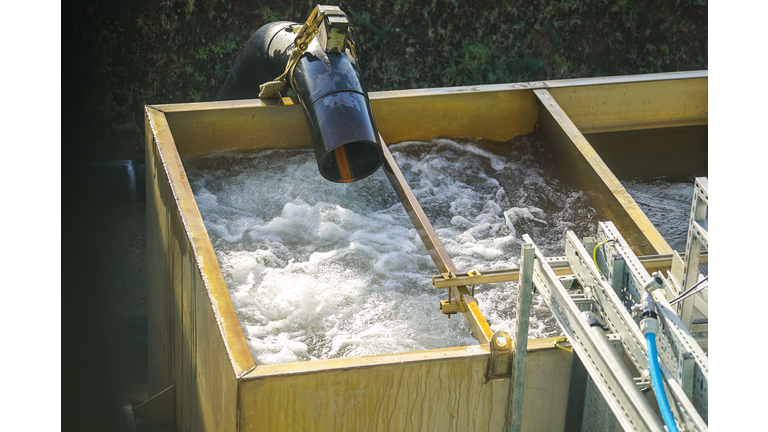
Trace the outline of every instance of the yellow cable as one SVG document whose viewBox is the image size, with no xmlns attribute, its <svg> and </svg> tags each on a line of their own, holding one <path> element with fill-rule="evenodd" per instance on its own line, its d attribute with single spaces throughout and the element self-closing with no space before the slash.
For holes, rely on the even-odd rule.
<svg viewBox="0 0 768 432">
<path fill-rule="evenodd" d="M 593 251 L 593 260 L 596 266 L 599 270 L 599 266 L 596 260 L 596 253 L 599 247 L 604 244 L 608 242 L 614 241 L 613 239 L 609 239 L 597 244 L 595 247 Z"/>
<path fill-rule="evenodd" d="M 572 353 L 574 352 L 570 349 L 560 345 L 559 344 L 560 341 L 567 341 L 567 338 L 565 337 L 558 337 L 554 342 L 554 346 L 561 349 L 566 351 L 570 353 Z"/>
</svg>

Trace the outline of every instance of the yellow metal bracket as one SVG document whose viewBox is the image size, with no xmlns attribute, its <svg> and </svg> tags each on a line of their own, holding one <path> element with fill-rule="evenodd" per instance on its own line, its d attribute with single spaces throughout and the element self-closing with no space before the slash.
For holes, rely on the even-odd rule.
<svg viewBox="0 0 768 432">
<path fill-rule="evenodd" d="M 449 300 L 442 300 L 440 303 L 440 308 L 442 313 L 448 315 L 450 318 L 450 315 L 460 312 L 462 312 L 460 304 L 455 301 Z"/>
<path fill-rule="evenodd" d="M 445 273 L 441 273 L 441 275 L 443 278 L 444 279 L 454 279 L 458 277 L 456 274 L 451 271 L 449 271 Z"/>
<path fill-rule="evenodd" d="M 320 24 L 322 23 L 326 16 L 324 12 L 318 12 L 317 5 L 302 27 L 294 27 L 293 30 L 297 35 L 294 40 L 296 47 L 292 52 L 289 60 L 283 73 L 272 81 L 260 85 L 260 89 L 259 98 L 267 99 L 280 97 L 280 92 L 285 88 L 287 76 L 291 80 L 293 70 L 301 57 L 308 47 L 312 40 L 318 33 Z"/>
<path fill-rule="evenodd" d="M 464 313 L 469 311 L 469 308 L 466 302 L 462 298 L 453 299 L 451 295 L 451 291 L 449 288 L 448 292 L 449 292 L 448 300 L 442 300 L 440 303 L 440 308 L 443 314 L 447 314 L 450 319 L 450 315 L 460 312 Z"/>
<path fill-rule="evenodd" d="M 464 300 L 460 298 L 454 299 L 452 298 L 451 287 L 448 287 L 448 299 L 440 302 L 440 308 L 443 314 L 447 314 L 450 319 L 450 315 L 460 312 L 465 312 L 469 311 L 469 307 Z M 442 278 L 446 280 L 456 279 L 459 277 L 454 272 L 450 271 L 441 274 Z M 473 295 L 474 293 L 474 285 L 473 287 Z M 470 275 L 470 272 L 466 273 Z"/>
</svg>

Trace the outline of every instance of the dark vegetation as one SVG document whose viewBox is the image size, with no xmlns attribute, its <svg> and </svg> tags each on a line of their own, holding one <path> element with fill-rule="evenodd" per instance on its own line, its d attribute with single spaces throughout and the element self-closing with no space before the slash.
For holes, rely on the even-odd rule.
<svg viewBox="0 0 768 432">
<path fill-rule="evenodd" d="M 368 0 L 328 1 L 346 11 L 353 26 L 363 79 L 369 91 L 466 85 L 708 69 L 708 20 L 706 0 L 562 0 L 552 1 Z M 81 86 L 75 88 L 80 106 L 67 108 L 79 112 L 78 141 L 88 160 L 143 158 L 143 105 L 213 100 L 245 42 L 263 24 L 279 20 L 303 22 L 317 2 L 313 1 L 189 0 L 142 0 L 122 2 L 92 0 L 69 6 L 64 11 L 64 27 L 71 32 L 65 39 L 65 52 L 72 51 L 62 62 Z M 69 84 L 65 73 L 64 88 Z"/>
</svg>

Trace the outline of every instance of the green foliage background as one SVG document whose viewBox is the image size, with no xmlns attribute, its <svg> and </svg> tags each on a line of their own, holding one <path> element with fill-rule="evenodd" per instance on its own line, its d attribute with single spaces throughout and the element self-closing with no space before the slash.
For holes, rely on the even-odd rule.
<svg viewBox="0 0 768 432">
<path fill-rule="evenodd" d="M 346 11 L 354 28 L 362 76 L 368 91 L 453 86 L 707 69 L 708 16 L 706 2 L 691 0 L 559 0 L 551 1 L 370 0 L 328 1 Z M 142 158 L 143 105 L 213 100 L 245 42 L 263 24 L 279 20 L 303 22 L 316 4 L 312 1 L 158 0 L 119 2 L 94 0 L 81 2 L 65 11 L 65 24 L 71 31 L 67 44 L 74 55 L 65 59 L 65 64 L 81 83 L 81 115 L 90 120 L 82 126 L 82 141 L 91 147 L 91 159 Z"/>
</svg>

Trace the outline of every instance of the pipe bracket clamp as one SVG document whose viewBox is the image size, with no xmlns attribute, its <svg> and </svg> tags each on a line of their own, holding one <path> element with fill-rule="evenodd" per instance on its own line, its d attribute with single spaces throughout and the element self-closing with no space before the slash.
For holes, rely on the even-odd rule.
<svg viewBox="0 0 768 432">
<path fill-rule="evenodd" d="M 292 81 L 293 70 L 303 54 L 308 48 L 312 40 L 318 33 L 320 25 L 324 22 L 326 17 L 325 12 L 320 10 L 321 6 L 319 4 L 312 12 L 305 24 L 298 28 L 294 27 L 293 30 L 297 34 L 294 40 L 295 48 L 292 52 L 289 60 L 286 65 L 285 71 L 278 77 L 274 80 L 260 85 L 259 98 L 267 99 L 280 97 L 280 93 L 285 87 L 287 78 Z"/>
<path fill-rule="evenodd" d="M 317 9 L 324 17 L 318 28 L 317 39 L 323 50 L 327 53 L 344 53 L 349 32 L 349 23 L 346 15 L 338 6 L 318 5 Z"/>
</svg>

